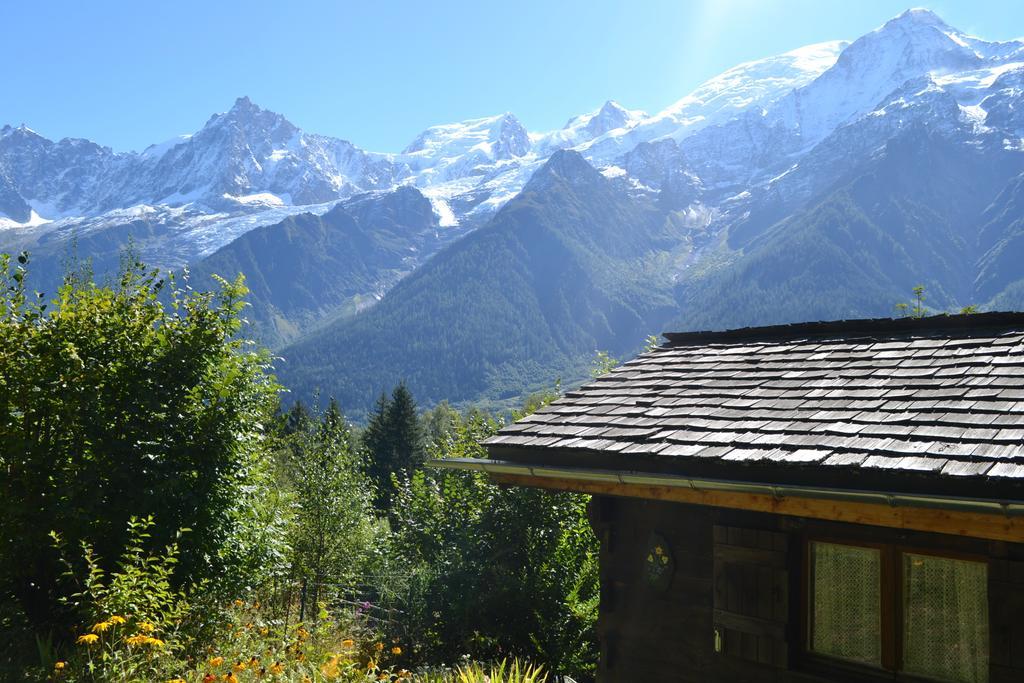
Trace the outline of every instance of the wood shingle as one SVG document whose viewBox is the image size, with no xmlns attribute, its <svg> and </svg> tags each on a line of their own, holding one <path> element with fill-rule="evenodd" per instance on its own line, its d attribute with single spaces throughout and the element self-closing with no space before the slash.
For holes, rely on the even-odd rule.
<svg viewBox="0 0 1024 683">
<path fill-rule="evenodd" d="M 908 320 L 875 320 L 801 324 L 705 333 L 665 334 L 669 342 L 626 363 L 505 429 L 485 443 L 493 454 L 508 457 L 518 449 L 535 461 L 555 452 L 583 463 L 603 454 L 616 458 L 599 460 L 604 467 L 644 469 L 662 461 L 677 469 L 688 462 L 757 463 L 762 466 L 835 472 L 835 468 L 897 472 L 958 481 L 1024 479 L 1024 314 L 993 313 Z"/>
</svg>

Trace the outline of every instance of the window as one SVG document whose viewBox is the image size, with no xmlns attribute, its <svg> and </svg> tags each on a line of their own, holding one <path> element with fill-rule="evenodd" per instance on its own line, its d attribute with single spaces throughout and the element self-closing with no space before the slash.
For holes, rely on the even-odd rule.
<svg viewBox="0 0 1024 683">
<path fill-rule="evenodd" d="M 869 665 L 881 666 L 881 552 L 876 549 L 848 546 L 829 543 L 814 543 L 812 552 L 813 580 L 812 651 L 822 654 Z"/>
<path fill-rule="evenodd" d="M 853 665 L 870 667 L 948 683 L 988 683 L 988 622 L 987 567 L 986 563 L 903 550 L 890 546 L 862 546 L 813 541 L 808 546 L 808 613 L 807 648 L 812 654 Z"/>
<path fill-rule="evenodd" d="M 988 627 L 987 568 L 986 564 L 905 552 L 903 556 L 903 667 L 907 672 L 938 680 L 974 683 L 988 681 Z"/>
</svg>

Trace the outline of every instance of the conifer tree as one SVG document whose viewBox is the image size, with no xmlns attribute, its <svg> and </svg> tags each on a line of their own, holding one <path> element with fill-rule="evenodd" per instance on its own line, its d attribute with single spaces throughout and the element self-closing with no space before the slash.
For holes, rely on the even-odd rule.
<svg viewBox="0 0 1024 683">
<path fill-rule="evenodd" d="M 400 383 L 393 391 L 390 398 L 382 394 L 370 416 L 363 440 L 367 455 L 368 473 L 375 483 L 377 491 L 376 504 L 379 510 L 390 511 L 394 489 L 393 475 L 404 476 L 422 464 L 424 460 L 423 436 L 414 399 L 404 383 Z"/>
</svg>

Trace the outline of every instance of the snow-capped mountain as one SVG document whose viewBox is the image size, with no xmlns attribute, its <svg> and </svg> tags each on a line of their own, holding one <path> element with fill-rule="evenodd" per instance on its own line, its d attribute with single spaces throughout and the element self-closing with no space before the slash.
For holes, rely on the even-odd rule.
<svg viewBox="0 0 1024 683">
<path fill-rule="evenodd" d="M 369 154 L 342 140 L 303 133 L 279 114 L 260 109 L 244 96 L 226 113 L 213 116 L 199 132 L 147 148 L 143 153 L 117 153 L 86 140 L 66 139 L 54 143 L 25 127 L 0 129 L 0 165 L 24 202 L 45 220 L 99 216 L 108 211 L 136 206 L 176 207 L 194 203 L 207 209 L 233 212 L 235 204 L 255 203 L 306 205 L 327 202 L 354 192 L 393 186 L 409 172 L 386 156 Z M 24 211 L 18 216 L 7 214 L 6 218 L 24 222 Z"/>
<path fill-rule="evenodd" d="M 662 111 L 649 115 L 609 101 L 594 111 L 571 118 L 561 130 L 531 133 L 512 113 L 428 127 L 400 153 L 370 153 L 345 140 L 303 132 L 283 117 L 240 97 L 229 111 L 212 116 L 201 130 L 150 147 L 140 153 L 118 153 L 84 139 L 51 141 L 23 126 L 0 128 L 0 248 L 100 232 L 142 222 L 147 226 L 141 250 L 160 265 L 175 266 L 210 253 L 246 231 L 301 212 L 323 213 L 339 200 L 364 192 L 387 192 L 406 184 L 418 187 L 430 201 L 442 227 L 479 225 L 525 186 L 532 174 L 558 149 L 574 149 L 605 174 L 641 193 L 672 192 L 671 205 L 692 204 L 724 225 L 760 196 L 801 197 L 846 161 L 877 147 L 894 131 L 918 123 L 935 126 L 941 121 L 950 135 L 998 137 L 1007 146 L 1020 148 L 1024 114 L 1018 105 L 1024 76 L 1024 42 L 989 43 L 952 28 L 927 9 L 906 12 L 857 40 L 824 42 L 737 66 L 713 78 Z"/>
</svg>

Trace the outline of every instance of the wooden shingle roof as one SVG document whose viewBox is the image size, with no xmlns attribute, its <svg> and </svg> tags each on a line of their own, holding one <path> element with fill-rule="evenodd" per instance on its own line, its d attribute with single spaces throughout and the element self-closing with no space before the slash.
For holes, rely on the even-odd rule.
<svg viewBox="0 0 1024 683">
<path fill-rule="evenodd" d="M 793 478 L 855 486 L 851 472 L 859 479 L 943 482 L 946 491 L 962 485 L 1024 484 L 1024 314 L 992 313 L 897 320 L 889 319 L 800 324 L 717 332 L 666 334 L 667 343 L 628 362 L 501 431 L 485 443 L 492 457 L 541 463 L 559 462 L 653 471 L 709 471 L 736 479 Z"/>
</svg>

